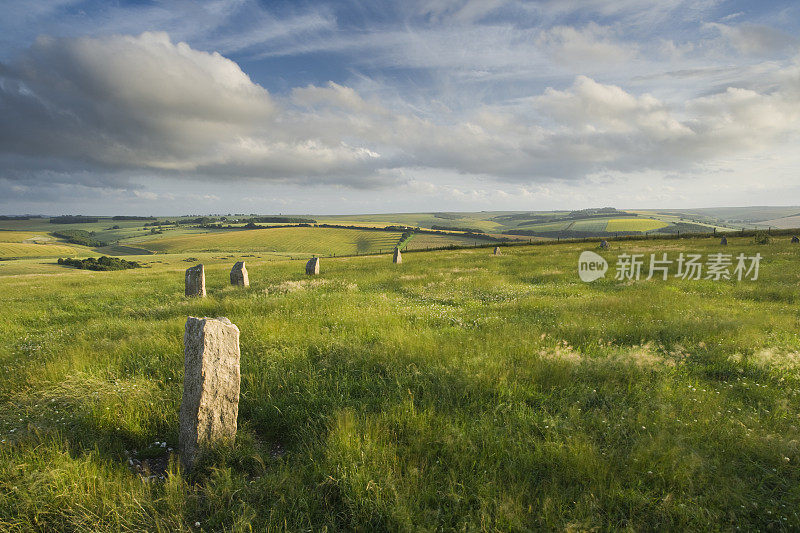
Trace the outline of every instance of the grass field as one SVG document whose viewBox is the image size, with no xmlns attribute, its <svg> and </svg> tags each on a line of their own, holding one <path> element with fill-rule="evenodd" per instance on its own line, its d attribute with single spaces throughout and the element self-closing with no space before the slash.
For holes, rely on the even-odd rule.
<svg viewBox="0 0 800 533">
<path fill-rule="evenodd" d="M 616 218 L 608 220 L 605 231 L 612 232 L 632 231 L 645 232 L 651 231 L 668 226 L 669 224 L 663 221 L 650 218 Z"/>
<path fill-rule="evenodd" d="M 560 231 L 564 230 L 574 222 L 567 221 L 559 221 L 555 222 L 551 222 L 531 224 L 522 225 L 518 226 L 523 229 L 542 232 L 551 231 Z"/>
<path fill-rule="evenodd" d="M 346 255 L 358 253 L 372 253 L 393 248 L 400 238 L 401 232 L 369 231 L 345 229 L 293 227 L 287 228 L 224 231 L 204 234 L 179 236 L 174 237 L 166 235 L 153 239 L 137 242 L 139 246 L 155 252 L 168 253 L 218 252 L 257 251 L 271 251 L 291 254 Z"/>
<path fill-rule="evenodd" d="M 485 244 L 486 240 L 477 239 L 465 236 L 428 234 L 415 234 L 407 244 L 405 249 L 412 250 L 424 250 L 430 248 L 438 248 L 450 246 L 474 246 L 476 243 L 481 244 Z"/>
<path fill-rule="evenodd" d="M 275 235 L 265 239 L 231 238 L 232 244 L 225 243 L 230 238 L 216 236 L 223 233 L 230 236 L 233 232 L 206 225 L 200 227 L 197 217 L 184 216 L 142 220 L 114 220 L 108 217 L 95 222 L 71 224 L 51 224 L 47 218 L 24 220 L 0 220 L 0 242 L 45 242 L 59 244 L 49 233 L 61 230 L 83 230 L 93 233 L 93 237 L 108 245 L 95 253 L 126 255 L 143 253 L 142 250 L 187 253 L 205 251 L 234 252 L 251 250 L 287 255 L 312 253 L 320 255 L 370 253 L 391 247 L 390 239 L 377 237 L 368 233 L 345 233 L 323 239 Z M 723 222 L 712 215 L 741 216 L 749 219 L 797 212 L 798 208 L 726 208 L 715 210 L 699 210 L 695 212 L 619 211 L 616 218 L 601 216 L 586 218 L 574 218 L 567 211 L 533 212 L 492 212 L 367 214 L 357 215 L 298 215 L 316 220 L 320 223 L 360 226 L 365 228 L 395 225 L 429 228 L 475 229 L 497 236 L 516 239 L 521 237 L 503 233 L 509 231 L 519 231 L 545 234 L 551 238 L 581 237 L 606 233 L 610 236 L 617 232 L 645 232 L 660 229 L 669 230 L 674 224 L 683 223 L 679 231 L 726 231 L 744 226 L 755 227 L 751 222 Z M 242 228 L 251 215 L 221 215 L 209 218 L 206 222 Z M 466 242 L 457 235 L 433 239 L 434 243 L 427 243 L 424 236 L 415 247 L 444 246 Z M 797 221 L 792 217 L 757 223 L 785 228 Z M 64 251 L 51 250 L 45 257 L 63 255 Z M 639 214 L 639 218 L 625 217 L 626 213 Z M 160 226 L 144 226 L 155 222 L 168 224 Z M 92 250 L 84 249 L 76 252 L 90 254 Z M 522 235 L 524 241 L 531 235 Z"/>
<path fill-rule="evenodd" d="M 377 226 L 400 225 L 429 228 L 433 226 L 452 227 L 462 227 L 473 228 L 488 232 L 492 232 L 503 228 L 503 226 L 494 221 L 490 220 L 494 213 L 450 213 L 446 214 L 422 213 L 401 213 L 397 214 L 340 215 L 336 216 L 313 216 L 318 222 L 346 225 L 352 224 L 357 225 L 373 225 Z"/>
<path fill-rule="evenodd" d="M 518 229 L 540 232 L 565 232 L 563 236 L 569 236 L 569 232 L 586 233 L 621 232 L 643 232 L 650 231 L 668 226 L 671 222 L 649 218 L 618 218 L 598 217 L 594 218 L 527 224 L 518 225 Z"/>
<path fill-rule="evenodd" d="M 55 240 L 54 238 L 42 232 L 18 231 L 0 231 L 0 243 L 12 243 L 37 242 L 43 242 Z"/>
<path fill-rule="evenodd" d="M 147 530 L 151 531 L 350 530 L 797 530 L 800 526 L 800 341 L 799 337 L 800 247 L 783 238 L 762 247 L 750 238 L 730 237 L 726 253 L 762 253 L 761 277 L 756 281 L 615 281 L 612 276 L 588 285 L 577 280 L 577 257 L 584 247 L 576 244 L 506 247 L 498 258 L 487 249 L 408 253 L 402 265 L 392 265 L 388 255 L 324 259 L 320 277 L 305 278 L 302 261 L 249 259 L 251 290 L 233 290 L 226 279 L 234 257 L 206 253 L 208 298 L 193 300 L 182 297 L 185 262 L 174 256 L 147 256 L 148 268 L 114 273 L 58 269 L 59 274 L 0 277 L 4 314 L 0 329 L 0 530 Z M 164 480 L 145 481 L 128 467 L 128 456 L 163 458 L 176 444 L 183 364 L 182 327 L 188 316 L 227 316 L 242 329 L 242 390 L 237 445 L 210 455 L 190 476 L 171 463 Z M 614 242 L 603 253 L 612 264 L 619 253 L 711 253 L 721 250 L 714 239 Z"/>
<path fill-rule="evenodd" d="M 607 219 L 592 219 L 588 220 L 577 220 L 569 226 L 570 231 L 587 232 L 601 232 L 606 231 Z"/>
<path fill-rule="evenodd" d="M 50 244 L 24 243 L 12 243 L 0 242 L 0 258 L 42 257 L 72 256 L 78 254 L 88 249 L 83 247 L 68 245 L 61 243 Z"/>
<path fill-rule="evenodd" d="M 800 228 L 800 215 L 796 215 L 792 216 L 789 216 L 777 219 L 767 220 L 759 223 L 761 226 L 777 228 L 783 229 Z"/>
<path fill-rule="evenodd" d="M 13 230 L 15 231 L 0 231 L 0 259 L 23 258 L 31 258 L 35 257 L 44 258 L 64 256 L 73 256 L 89 252 L 88 248 L 63 242 L 43 232 Z"/>
</svg>

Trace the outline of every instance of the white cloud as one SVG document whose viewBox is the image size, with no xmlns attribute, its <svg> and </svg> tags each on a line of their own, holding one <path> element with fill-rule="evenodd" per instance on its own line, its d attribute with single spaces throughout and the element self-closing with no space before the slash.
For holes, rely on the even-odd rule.
<svg viewBox="0 0 800 533">
<path fill-rule="evenodd" d="M 19 156 L 29 156 L 31 166 L 48 162 L 42 158 L 52 157 L 109 170 L 138 169 L 244 176 L 282 177 L 345 173 L 377 155 L 361 147 L 352 147 L 339 140 L 327 145 L 310 132 L 292 137 L 281 123 L 281 110 L 269 93 L 246 75 L 236 63 L 217 54 L 198 51 L 183 43 L 173 44 L 165 33 L 144 33 L 139 36 L 67 39 L 40 38 L 19 60 L 4 70 L 0 94 L 0 104 L 4 118 L 0 131 L 0 151 Z"/>
<path fill-rule="evenodd" d="M 704 164 L 714 159 L 736 154 L 751 154 L 766 148 L 796 141 L 800 119 L 800 81 L 795 68 L 787 68 L 783 73 L 786 78 L 777 90 L 767 93 L 735 88 L 710 96 L 693 99 L 680 106 L 671 106 L 649 95 L 634 96 L 619 87 L 601 84 L 580 76 L 569 90 L 561 91 L 548 90 L 538 101 L 544 111 L 556 119 L 559 127 L 547 136 L 543 146 L 562 154 L 564 158 L 574 161 L 576 170 L 585 173 L 603 169 L 630 171 L 649 169 L 681 169 Z M 542 144 L 534 149 L 541 150 Z"/>
<path fill-rule="evenodd" d="M 564 91 L 548 89 L 542 97 L 538 98 L 538 103 L 545 112 L 556 118 L 559 122 L 590 133 L 625 133 L 640 132 L 655 140 L 665 140 L 691 134 L 691 130 L 675 118 L 664 103 L 647 94 L 639 97 L 634 96 L 617 86 L 601 84 L 584 76 L 579 76 L 571 88 Z"/>
<path fill-rule="evenodd" d="M 312 85 L 300 88 L 294 88 L 291 92 L 291 100 L 295 105 L 312 108 L 320 106 L 327 107 L 337 107 L 345 111 L 356 113 L 373 112 L 386 113 L 379 105 L 367 103 L 354 89 L 337 84 L 329 81 L 326 87 L 320 87 Z"/>
<path fill-rule="evenodd" d="M 537 45 L 547 48 L 557 61 L 580 65 L 593 64 L 598 62 L 611 63 L 631 60 L 635 55 L 635 45 L 630 44 L 624 45 L 618 42 L 611 29 L 592 22 L 581 28 L 570 26 L 555 26 L 542 31 L 537 38 Z"/>
<path fill-rule="evenodd" d="M 392 185 L 412 179 L 398 169 L 432 169 L 527 184 L 558 180 L 580 180 L 603 171 L 638 172 L 654 169 L 672 171 L 697 167 L 729 154 L 752 153 L 794 138 L 800 124 L 800 68 L 796 63 L 775 72 L 763 90 L 734 87 L 680 103 L 670 103 L 649 94 L 640 94 L 578 75 L 570 87 L 534 93 L 526 98 L 475 107 L 472 111 L 457 114 L 443 111 L 430 117 L 362 96 L 354 88 L 331 82 L 292 89 L 288 97 L 274 97 L 253 81 L 232 61 L 218 54 L 194 50 L 185 43 L 173 43 L 164 33 L 145 33 L 139 36 L 40 40 L 0 75 L 0 156 L 8 179 L 21 181 L 46 169 L 48 182 L 67 175 L 87 186 L 125 183 L 135 171 L 170 176 L 239 178 L 344 185 L 363 188 Z M 582 35 L 559 28 L 554 34 L 560 47 L 565 37 L 603 35 L 604 31 L 594 26 Z M 475 199 L 474 189 L 451 188 L 452 194 Z"/>
<path fill-rule="evenodd" d="M 479 20 L 495 10 L 507 4 L 512 3 L 508 0 L 428 0 L 419 3 L 415 6 L 417 15 L 418 14 L 436 21 L 454 21 L 463 23 L 472 22 Z"/>
<path fill-rule="evenodd" d="M 743 54 L 762 55 L 785 51 L 796 47 L 799 39 L 776 28 L 757 24 L 744 24 L 733 26 L 720 23 L 709 23 L 705 26 L 716 30 L 728 44 Z"/>
</svg>

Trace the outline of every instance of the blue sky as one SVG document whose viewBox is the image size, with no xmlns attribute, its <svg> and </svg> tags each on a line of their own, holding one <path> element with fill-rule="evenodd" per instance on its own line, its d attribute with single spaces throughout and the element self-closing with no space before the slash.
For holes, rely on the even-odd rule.
<svg viewBox="0 0 800 533">
<path fill-rule="evenodd" d="M 568 0 L 537 1 L 471 0 L 324 2 L 225 0 L 210 2 L 109 2 L 9 0 L 0 23 L 0 213 L 207 213 L 211 212 L 310 213 L 581 208 L 604 205 L 620 207 L 677 207 L 797 203 L 800 192 L 800 39 L 800 4 L 794 1 Z"/>
</svg>

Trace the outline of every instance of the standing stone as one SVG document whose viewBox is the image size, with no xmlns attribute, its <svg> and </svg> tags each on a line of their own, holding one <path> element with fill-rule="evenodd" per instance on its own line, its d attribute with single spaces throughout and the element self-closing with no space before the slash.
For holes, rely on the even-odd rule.
<svg viewBox="0 0 800 533">
<path fill-rule="evenodd" d="M 397 264 L 401 264 L 402 262 L 402 255 L 400 250 L 398 246 L 394 248 L 393 257 L 393 263 Z"/>
<path fill-rule="evenodd" d="M 244 287 L 249 287 L 249 279 L 247 270 L 244 261 L 240 261 L 235 263 L 230 272 L 230 281 L 231 285 L 239 286 Z"/>
<path fill-rule="evenodd" d="M 728 244 L 726 235 L 721 238 L 720 244 L 722 245 L 726 245 Z"/>
<path fill-rule="evenodd" d="M 494 249 L 494 255 L 502 255 L 500 248 L 496 246 Z"/>
<path fill-rule="evenodd" d="M 182 460 L 187 469 L 191 469 L 203 448 L 223 441 L 232 442 L 236 437 L 240 383 L 240 362 L 239 329 L 226 318 L 203 318 L 189 317 L 186 322 L 184 339 L 185 349 L 185 366 L 183 395 L 180 408 L 179 429 L 179 449 Z"/>
<path fill-rule="evenodd" d="M 600 244 L 600 248 L 605 249 L 607 249 L 609 246 L 607 241 L 605 240 L 601 240 Z"/>
<path fill-rule="evenodd" d="M 192 297 L 198 296 L 199 297 L 206 297 L 204 266 L 200 264 L 190 268 L 185 271 L 185 295 Z"/>
<path fill-rule="evenodd" d="M 800 238 L 797 236 L 793 236 L 791 240 L 791 243 L 795 244 L 800 243 Z"/>
<path fill-rule="evenodd" d="M 320 272 L 320 262 L 319 258 L 315 257 L 307 261 L 306 268 L 306 275 L 318 275 Z"/>
</svg>

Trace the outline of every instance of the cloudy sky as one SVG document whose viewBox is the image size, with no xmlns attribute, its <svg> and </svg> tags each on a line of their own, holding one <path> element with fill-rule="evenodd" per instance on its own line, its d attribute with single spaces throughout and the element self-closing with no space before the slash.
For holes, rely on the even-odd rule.
<svg viewBox="0 0 800 533">
<path fill-rule="evenodd" d="M 226 0 L 208 2 L 5 0 L 0 25 L 0 213 L 174 214 L 191 213 L 325 213 L 579 208 L 610 205 L 623 208 L 798 204 L 800 192 L 800 3 L 795 0 L 427 0 L 326 2 Z"/>
</svg>

